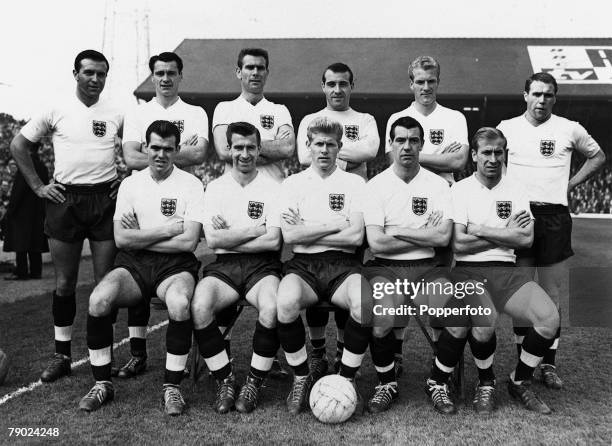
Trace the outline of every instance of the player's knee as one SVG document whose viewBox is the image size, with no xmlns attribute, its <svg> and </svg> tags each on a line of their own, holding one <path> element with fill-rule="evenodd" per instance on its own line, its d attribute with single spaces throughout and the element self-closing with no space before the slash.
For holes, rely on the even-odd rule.
<svg viewBox="0 0 612 446">
<path fill-rule="evenodd" d="M 276 325 L 277 315 L 277 307 L 276 303 L 272 300 L 264 300 L 260 305 L 258 319 L 260 323 L 266 327 L 271 328 Z"/>
<path fill-rule="evenodd" d="M 56 282 L 56 292 L 60 295 L 64 296 L 74 294 L 76 289 L 77 277 L 68 277 L 64 275 L 58 275 Z"/>
<path fill-rule="evenodd" d="M 461 339 L 467 337 L 469 329 L 469 327 L 465 326 L 460 326 L 458 327 L 446 327 L 446 329 L 454 338 Z"/>
<path fill-rule="evenodd" d="M 489 340 L 493 335 L 496 328 L 492 327 L 476 326 L 471 328 L 472 335 L 477 341 L 481 342 L 485 342 Z"/>
<path fill-rule="evenodd" d="M 214 313 L 213 314 L 212 300 L 204 298 L 202 295 L 196 295 L 192 301 L 190 306 L 192 319 L 193 319 L 194 323 L 198 323 L 202 324 L 208 321 L 212 321 Z"/>
<path fill-rule="evenodd" d="M 189 299 L 187 295 L 180 293 L 182 294 L 175 294 L 166 297 L 166 305 L 168 310 L 168 314 L 171 319 L 179 321 L 185 320 L 189 319 L 191 315 Z"/>
<path fill-rule="evenodd" d="M 114 296 L 105 289 L 104 288 L 96 287 L 90 296 L 88 312 L 92 316 L 98 317 L 106 315 L 110 313 L 113 307 L 114 300 Z"/>
<path fill-rule="evenodd" d="M 278 300 L 276 307 L 278 320 L 282 322 L 290 322 L 296 319 L 299 315 L 301 309 L 299 297 L 292 295 L 287 295 Z"/>
<path fill-rule="evenodd" d="M 378 322 L 372 329 L 372 335 L 377 338 L 383 338 L 393 329 L 392 325 L 378 325 Z"/>
<path fill-rule="evenodd" d="M 538 332 L 543 336 L 549 339 L 554 337 L 560 325 L 560 319 L 558 311 L 554 305 L 551 305 L 546 312 L 539 314 L 536 321 L 534 321 L 534 326 L 538 328 Z"/>
</svg>

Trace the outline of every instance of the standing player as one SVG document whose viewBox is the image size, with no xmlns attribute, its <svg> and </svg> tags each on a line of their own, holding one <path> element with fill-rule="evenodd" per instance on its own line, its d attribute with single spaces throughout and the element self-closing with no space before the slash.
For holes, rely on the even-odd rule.
<svg viewBox="0 0 612 446">
<path fill-rule="evenodd" d="M 448 246 L 452 231 L 450 192 L 447 181 L 419 166 L 419 154 L 423 145 L 423 127 L 412 117 L 403 117 L 392 123 L 389 136 L 394 164 L 373 178 L 366 186 L 368 194 L 364 214 L 368 243 L 375 258 L 366 265 L 365 273 L 373 287 L 380 289 L 381 284 L 393 284 L 396 280 L 414 282 L 425 281 L 426 275 L 436 264 L 434 247 Z M 366 406 L 372 413 L 386 411 L 399 394 L 394 363 L 394 337 L 392 328 L 398 324 L 386 317 L 375 318 L 370 350 L 380 383 Z M 389 295 L 390 299 L 377 301 L 381 306 L 399 308 L 402 302 Z M 431 275 L 429 281 L 436 281 Z"/>
<path fill-rule="evenodd" d="M 52 305 L 55 339 L 55 355 L 40 377 L 43 382 L 51 382 L 70 373 L 72 327 L 76 313 L 75 292 L 84 238 L 89 238 L 96 284 L 110 268 L 116 253 L 112 221 L 118 184 L 114 158 L 115 141 L 120 136 L 123 123 L 123 114 L 108 102 L 100 99 L 109 69 L 109 63 L 102 53 L 92 50 L 84 50 L 75 57 L 73 74 L 76 82 L 76 95 L 40 114 L 25 125 L 11 143 L 11 151 L 29 185 L 38 196 L 46 200 L 46 214 L 45 229 L 55 270 L 56 282 Z M 32 146 L 36 144 L 48 133 L 52 134 L 55 158 L 54 181 L 46 186 L 36 172 L 29 154 Z"/>
<path fill-rule="evenodd" d="M 241 95 L 233 101 L 220 102 L 215 109 L 213 117 L 213 134 L 216 152 L 220 160 L 226 162 L 225 172 L 231 171 L 232 161 L 228 150 L 226 133 L 228 125 L 233 122 L 248 122 L 257 128 L 261 136 L 261 147 L 257 163 L 258 171 L 280 183 L 285 177 L 283 161 L 290 158 L 295 150 L 295 137 L 291 117 L 286 106 L 268 101 L 264 96 L 264 89 L 269 72 L 269 56 L 266 50 L 258 48 L 244 48 L 239 52 L 237 60 L 236 75 L 241 83 Z M 223 332 L 233 319 L 235 314 L 235 307 L 229 307 L 218 316 L 220 328 Z M 279 362 L 275 360 L 271 377 L 278 378 L 284 378 L 289 374 L 282 369 Z M 226 338 L 226 349 L 230 350 L 230 333 Z"/>
<path fill-rule="evenodd" d="M 155 87 L 155 97 L 150 101 L 137 107 L 126 115 L 123 139 L 123 153 L 127 167 L 136 170 L 142 170 L 148 166 L 145 137 L 147 129 L 151 123 L 157 120 L 166 120 L 175 124 L 180 130 L 180 150 L 175 157 L 175 165 L 191 173 L 204 161 L 208 147 L 208 118 L 206 112 L 200 107 L 185 103 L 178 94 L 179 87 L 182 80 L 183 63 L 181 58 L 173 52 L 163 52 L 150 58 L 149 65 L 151 72 L 151 80 Z M 128 322 L 132 357 L 118 372 L 119 378 L 129 378 L 145 372 L 146 366 L 146 331 L 150 314 L 150 307 L 147 301 L 143 301 L 141 305 L 128 308 Z"/>
<path fill-rule="evenodd" d="M 375 158 L 378 151 L 380 140 L 375 119 L 371 114 L 357 112 L 350 107 L 350 99 L 354 84 L 353 71 L 345 63 L 333 63 L 325 69 L 322 76 L 321 86 L 326 99 L 326 107 L 318 112 L 305 116 L 300 123 L 297 140 L 297 148 L 299 161 L 302 166 L 311 166 L 311 156 L 307 146 L 308 139 L 307 134 L 308 125 L 316 118 L 323 116 L 340 123 L 343 127 L 342 146 L 336 161 L 337 165 L 344 171 L 357 174 L 367 181 L 367 162 Z M 328 319 L 329 311 L 310 308 L 306 313 L 310 340 L 313 346 L 311 369 L 316 375 L 321 376 L 325 374 L 327 367 L 325 340 L 325 329 Z M 337 329 L 337 348 L 335 365 L 339 366 L 344 340 L 344 326 L 348 317 L 348 312 L 337 310 L 335 314 Z"/>
<path fill-rule="evenodd" d="M 281 162 L 291 157 L 295 149 L 295 137 L 290 115 L 288 110 L 285 106 L 268 101 L 264 96 L 264 89 L 269 72 L 269 56 L 267 51 L 259 48 L 245 48 L 240 51 L 237 61 L 236 74 L 241 83 L 241 95 L 234 100 L 219 103 L 215 109 L 213 117 L 213 134 L 216 152 L 220 160 L 226 162 L 226 172 L 232 169 L 232 163 L 226 140 L 227 126 L 233 122 L 243 121 L 254 125 L 259 131 L 261 135 L 261 152 L 258 159 L 258 170 L 280 183 L 286 176 Z"/>
<path fill-rule="evenodd" d="M 364 181 L 357 176 L 344 172 L 336 166 L 336 157 L 342 146 L 343 129 L 340 124 L 325 117 L 319 117 L 310 123 L 307 133 L 312 162 L 311 167 L 286 179 L 281 188 L 281 227 L 284 240 L 293 245 L 294 257 L 285 264 L 284 276 L 278 288 L 278 330 L 280 341 L 287 359 L 295 374 L 292 389 L 287 399 L 289 413 L 296 414 L 305 407 L 313 378 L 308 366 L 305 342 L 305 331 L 299 312 L 323 300 L 327 300 L 341 308 L 351 312 L 345 327 L 345 343 L 339 375 L 353 380 L 360 366 L 370 338 L 370 329 L 361 325 L 362 300 L 368 304 L 371 298 L 369 285 L 360 273 L 361 267 L 354 250 L 362 243 L 364 231 L 361 207 L 364 199 Z"/>
<path fill-rule="evenodd" d="M 507 175 L 525 186 L 535 219 L 534 242 L 531 248 L 517 252 L 521 266 L 538 266 L 538 281 L 559 307 L 561 297 L 568 292 L 568 258 L 573 255 L 571 244 L 571 231 L 572 223 L 567 204 L 567 192 L 594 174 L 605 163 L 605 155 L 597 143 L 579 123 L 552 114 L 558 88 L 555 78 L 547 73 L 536 73 L 526 80 L 524 92 L 526 111 L 523 115 L 502 122 L 497 126 L 506 135 L 508 142 L 508 162 Z M 542 380 L 548 388 L 559 389 L 564 385 L 556 372 L 555 357 L 560 335 L 559 331 L 551 348 L 546 354 L 540 367 Z M 571 154 L 575 150 L 585 156 L 587 160 L 576 174 L 570 178 Z M 524 328 L 517 327 L 515 331 L 518 348 L 525 334 Z"/>
<path fill-rule="evenodd" d="M 457 281 L 470 281 L 478 283 L 486 290 L 483 294 L 492 301 L 497 312 L 503 312 L 529 326 L 522 344 L 522 351 L 515 370 L 510 374 L 508 389 L 511 396 L 519 400 L 527 409 L 548 415 L 552 411 L 530 388 L 532 373 L 552 343 L 559 324 L 559 314 L 551 299 L 524 268 L 515 267 L 515 249 L 529 247 L 533 239 L 533 223 L 526 194 L 519 183 L 502 174 L 506 143 L 503 133 L 496 129 L 486 127 L 477 131 L 472 141 L 472 158 L 476 165 L 476 172 L 471 176 L 455 184 L 452 188 L 454 230 L 452 244 L 457 263 L 453 275 Z M 468 335 L 468 327 L 444 329 L 438 341 L 437 352 L 430 377 L 427 381 L 426 390 L 438 412 L 449 414 L 456 413 L 456 408 L 449 395 L 447 382 L 463 351 Z M 483 408 L 488 412 L 492 410 L 495 379 L 492 368 L 493 356 L 495 349 L 494 327 L 480 329 L 480 334 L 473 332 L 469 340 L 480 373 L 474 401 L 476 409 Z"/>
<path fill-rule="evenodd" d="M 388 135 L 392 124 L 399 118 L 405 116 L 410 116 L 418 121 L 423 127 L 425 134 L 425 140 L 418 160 L 422 166 L 446 179 L 450 185 L 454 183 L 453 173 L 462 171 L 465 167 L 468 156 L 468 136 L 466 120 L 461 112 L 444 107 L 437 102 L 437 93 L 440 81 L 440 65 L 437 60 L 429 56 L 420 56 L 411 62 L 408 71 L 410 79 L 410 88 L 414 95 L 414 100 L 410 106 L 404 110 L 393 114 L 388 120 L 385 134 Z M 450 248 L 438 248 L 436 252 L 442 265 L 450 266 L 452 259 L 452 253 Z M 396 358 L 401 366 L 401 346 L 404 333 L 397 330 Z M 435 341 L 440 333 L 439 329 L 433 329 L 433 337 Z M 387 142 L 386 149 L 387 154 L 391 152 L 391 146 Z"/>
<path fill-rule="evenodd" d="M 111 314 L 114 307 L 133 306 L 156 295 L 167 305 L 169 322 L 166 337 L 167 352 L 163 391 L 165 411 L 168 415 L 180 415 L 184 410 L 185 404 L 179 388 L 190 348 L 192 327 L 190 304 L 200 264 L 193 253 L 199 241 L 203 211 L 203 186 L 199 179 L 175 167 L 173 163 L 179 150 L 180 132 L 175 125 L 167 121 L 154 121 L 146 131 L 147 153 L 150 167 L 128 177 L 120 186 L 114 218 L 114 234 L 119 251 L 113 268 L 94 289 L 90 297 L 87 327 L 87 340 L 92 370 L 96 383 L 79 403 L 79 409 L 89 412 L 94 411 L 115 397 L 111 376 L 112 323 Z"/>
<path fill-rule="evenodd" d="M 207 244 L 217 255 L 216 261 L 204 267 L 203 278 L 197 286 L 192 305 L 195 338 L 209 369 L 217 380 L 218 386 L 215 402 L 215 410 L 220 413 L 226 413 L 234 407 L 235 380 L 222 336 L 215 318 L 220 310 L 236 303 L 242 296 L 258 310 L 259 314 L 253 338 L 253 352 L 250 371 L 235 403 L 238 412 L 249 413 L 257 407 L 261 385 L 270 370 L 279 346 L 276 324 L 276 297 L 282 269 L 280 261 L 281 232 L 278 213 L 274 210 L 279 186 L 275 181 L 259 173 L 256 166 L 261 141 L 257 128 L 247 122 L 236 122 L 227 126 L 227 141 L 233 165 L 232 170 L 209 184 L 205 194 L 205 217 L 204 226 Z"/>
</svg>

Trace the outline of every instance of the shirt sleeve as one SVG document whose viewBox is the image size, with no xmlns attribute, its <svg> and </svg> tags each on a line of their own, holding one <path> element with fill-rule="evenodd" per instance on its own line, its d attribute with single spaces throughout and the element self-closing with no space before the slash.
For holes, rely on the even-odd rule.
<svg viewBox="0 0 612 446">
<path fill-rule="evenodd" d="M 112 220 L 121 220 L 122 216 L 130 212 L 134 212 L 134 208 L 132 204 L 132 199 L 130 191 L 130 186 L 132 182 L 128 176 L 120 185 L 118 191 L 114 215 Z"/>
<path fill-rule="evenodd" d="M 354 192 L 352 195 L 350 206 L 350 213 L 363 213 L 364 211 L 365 204 L 367 200 L 366 191 L 366 184 L 364 180 L 360 177 L 356 175 L 349 174 L 353 176 L 354 184 L 353 188 Z"/>
<path fill-rule="evenodd" d="M 194 185 L 191 189 L 191 192 L 184 217 L 184 221 L 191 221 L 198 222 L 204 224 L 205 217 L 204 204 L 204 187 L 202 183 L 198 180 L 194 181 Z"/>
<path fill-rule="evenodd" d="M 208 117 L 206 111 L 202 108 L 198 106 L 198 113 L 195 129 L 198 137 L 202 137 L 208 140 L 209 134 L 209 122 Z"/>
<path fill-rule="evenodd" d="M 269 209 L 266 214 L 266 226 L 271 227 L 280 227 L 280 210 L 279 205 L 276 200 L 271 200 L 269 203 Z"/>
<path fill-rule="evenodd" d="M 307 131 L 308 125 L 310 121 L 310 115 L 303 118 L 299 126 L 298 132 L 296 140 L 297 149 L 298 157 L 300 164 L 305 164 L 309 165 L 311 162 L 311 155 L 306 143 L 307 143 Z"/>
<path fill-rule="evenodd" d="M 450 187 L 445 183 L 440 186 L 437 207 L 437 209 L 441 211 L 443 215 L 442 219 L 453 219 L 454 212 L 452 203 Z"/>
<path fill-rule="evenodd" d="M 221 125 L 229 125 L 230 121 L 228 110 L 229 110 L 228 104 L 225 102 L 220 102 L 216 107 L 213 113 L 213 131 L 216 126 Z"/>
<path fill-rule="evenodd" d="M 363 207 L 363 213 L 365 226 L 372 225 L 376 225 L 384 227 L 385 223 L 384 206 L 382 199 L 378 194 L 375 186 L 369 182 L 365 187 L 365 199 Z"/>
<path fill-rule="evenodd" d="M 284 125 L 287 125 L 293 128 L 293 126 L 291 116 L 289 111 L 286 106 L 278 104 L 278 109 L 278 126 L 279 128 Z"/>
<path fill-rule="evenodd" d="M 46 111 L 36 116 L 29 121 L 26 125 L 21 128 L 20 132 L 25 138 L 34 143 L 39 142 L 41 138 L 47 134 L 51 130 L 52 126 L 52 112 Z"/>
<path fill-rule="evenodd" d="M 278 205 L 276 208 L 280 219 L 280 214 L 283 212 L 288 211 L 289 208 L 299 211 L 298 206 L 298 202 L 299 198 L 294 185 L 294 181 L 292 181 L 291 177 L 286 178 L 281 185 L 280 190 Z"/>
<path fill-rule="evenodd" d="M 457 134 L 457 142 L 463 145 L 469 145 L 468 137 L 467 122 L 465 117 L 460 111 L 456 111 L 457 117 L 457 126 L 456 130 Z"/>
<path fill-rule="evenodd" d="M 575 123 L 572 133 L 572 139 L 574 142 L 574 148 L 579 152 L 588 158 L 592 158 L 597 152 L 601 150 L 599 145 L 586 130 L 581 124 Z"/>
<path fill-rule="evenodd" d="M 141 143 L 143 142 L 141 132 L 141 128 L 140 119 L 137 118 L 138 114 L 136 110 L 130 110 L 126 115 L 124 121 L 123 139 L 123 143 L 130 142 L 136 142 Z"/>
<path fill-rule="evenodd" d="M 390 144 L 389 141 L 390 135 L 389 137 L 390 130 L 392 123 L 395 119 L 395 115 L 391 115 L 387 122 L 384 135 L 383 136 L 385 143 L 385 153 L 389 153 L 392 149 Z"/>
<path fill-rule="evenodd" d="M 517 186 L 513 189 L 516 191 L 516 208 L 514 209 L 515 213 L 520 211 L 525 210 L 530 214 L 531 219 L 535 219 L 530 209 L 530 204 L 527 193 L 525 189 L 519 185 L 515 185 Z"/>
<path fill-rule="evenodd" d="M 451 187 L 450 191 L 452 203 L 452 212 L 451 217 L 454 223 L 462 224 L 467 226 L 468 222 L 467 207 L 467 198 L 463 192 L 462 194 L 461 187 L 457 187 L 458 183 L 456 183 Z"/>
<path fill-rule="evenodd" d="M 218 194 L 218 189 L 214 183 L 210 183 L 206 189 L 203 196 L 202 217 L 201 222 L 202 220 L 203 225 L 212 225 L 212 217 L 221 214 L 221 206 L 222 194 Z"/>
</svg>

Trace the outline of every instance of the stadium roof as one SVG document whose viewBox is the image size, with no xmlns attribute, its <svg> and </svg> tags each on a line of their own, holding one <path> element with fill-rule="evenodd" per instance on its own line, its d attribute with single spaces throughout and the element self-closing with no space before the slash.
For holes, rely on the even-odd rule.
<svg viewBox="0 0 612 446">
<path fill-rule="evenodd" d="M 266 87 L 266 97 L 291 97 L 321 94 L 319 80 L 324 67 L 339 60 L 349 65 L 355 73 L 355 90 L 353 95 L 359 97 L 385 97 L 409 93 L 407 68 L 410 61 L 420 55 L 432 55 L 440 61 L 442 71 L 439 95 L 449 97 L 515 97 L 521 93 L 526 78 L 535 71 L 550 71 L 560 82 L 560 96 L 577 98 L 612 100 L 612 39 L 487 39 L 447 38 L 441 39 L 355 38 L 311 39 L 186 39 L 175 50 L 184 60 L 184 79 L 181 85 L 181 95 L 193 99 L 235 97 L 241 88 L 234 74 L 237 54 L 242 47 L 262 47 L 270 52 L 270 73 Z M 134 91 L 137 98 L 148 99 L 155 95 L 153 86 L 148 78 Z"/>
</svg>

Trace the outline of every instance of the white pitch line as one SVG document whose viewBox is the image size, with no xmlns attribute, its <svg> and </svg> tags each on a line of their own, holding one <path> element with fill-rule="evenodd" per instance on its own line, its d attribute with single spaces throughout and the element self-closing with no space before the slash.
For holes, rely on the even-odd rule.
<svg viewBox="0 0 612 446">
<path fill-rule="evenodd" d="M 42 380 L 35 381 L 29 384 L 30 385 L 19 388 L 12 392 L 7 394 L 0 398 L 0 406 L 13 399 L 23 394 L 30 392 L 34 390 L 42 385 Z M 148 328 L 147 329 L 147 334 L 151 333 L 159 329 L 168 324 L 168 320 L 166 320 Z M 71 363 L 71 369 L 79 367 L 89 362 L 89 357 L 85 357 L 77 361 Z M 129 342 L 129 337 L 127 337 L 113 344 L 113 351 Z"/>
</svg>

